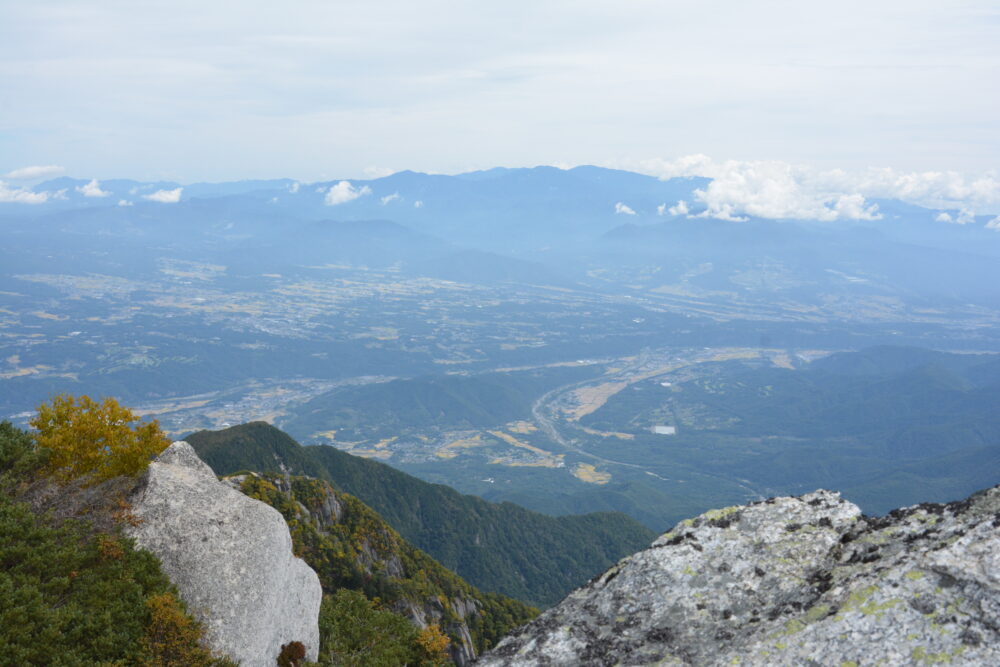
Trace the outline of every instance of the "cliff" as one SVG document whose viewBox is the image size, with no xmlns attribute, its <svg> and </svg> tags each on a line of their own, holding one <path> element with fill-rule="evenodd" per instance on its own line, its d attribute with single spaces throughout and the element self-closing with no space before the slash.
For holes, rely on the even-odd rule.
<svg viewBox="0 0 1000 667">
<path fill-rule="evenodd" d="M 864 517 L 856 506 L 827 491 L 712 511 L 682 522 L 647 549 L 626 558 L 504 641 L 479 661 L 478 665 L 805 665 L 1000 664 L 1000 487 L 996 487 L 948 505 L 924 504 L 895 511 L 884 517 Z"/>
</svg>

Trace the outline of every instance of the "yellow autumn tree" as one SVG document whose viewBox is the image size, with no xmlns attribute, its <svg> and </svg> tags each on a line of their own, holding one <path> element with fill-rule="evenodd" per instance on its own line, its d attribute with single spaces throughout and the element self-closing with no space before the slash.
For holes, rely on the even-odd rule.
<svg viewBox="0 0 1000 667">
<path fill-rule="evenodd" d="M 432 624 L 419 632 L 416 642 L 423 654 L 424 662 L 434 665 L 443 665 L 450 662 L 448 648 L 450 641 L 448 637 L 441 632 L 439 626 Z"/>
<path fill-rule="evenodd" d="M 50 450 L 48 469 L 53 476 L 64 481 L 86 477 L 93 483 L 122 475 L 136 475 L 144 469 L 153 457 L 163 451 L 170 444 L 156 421 L 133 424 L 140 421 L 130 410 L 109 397 L 97 402 L 87 396 L 60 395 L 38 407 L 38 414 L 29 424 L 38 431 L 34 436 L 38 446 Z"/>
<path fill-rule="evenodd" d="M 146 605 L 150 613 L 150 620 L 143 643 L 146 653 L 146 658 L 141 664 L 145 667 L 208 667 L 230 663 L 215 660 L 209 651 L 201 646 L 203 628 L 184 613 L 184 609 L 176 597 L 169 592 L 147 598 Z"/>
</svg>

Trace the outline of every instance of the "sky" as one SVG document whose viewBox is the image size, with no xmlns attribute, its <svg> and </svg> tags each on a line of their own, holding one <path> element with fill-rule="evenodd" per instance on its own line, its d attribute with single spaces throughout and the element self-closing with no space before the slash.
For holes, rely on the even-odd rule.
<svg viewBox="0 0 1000 667">
<path fill-rule="evenodd" d="M 862 181 L 933 176 L 970 188 L 994 188 L 984 208 L 1000 206 L 1000 6 L 996 0 L 840 0 L 836 2 L 767 0 L 508 0 L 501 2 L 363 0 L 215 1 L 5 0 L 0 5 L 0 169 L 10 183 L 31 166 L 84 178 L 168 179 L 183 182 L 288 177 L 306 181 L 377 176 L 404 169 L 448 174 L 495 166 L 599 164 L 662 174 L 737 165 L 739 178 L 795 178 Z"/>
</svg>

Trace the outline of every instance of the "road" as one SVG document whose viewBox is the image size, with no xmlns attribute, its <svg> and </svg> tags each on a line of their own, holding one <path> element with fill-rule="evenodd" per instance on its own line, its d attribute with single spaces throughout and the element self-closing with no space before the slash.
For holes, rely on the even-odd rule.
<svg viewBox="0 0 1000 667">
<path fill-rule="evenodd" d="M 639 464 L 606 458 L 581 448 L 575 438 L 565 436 L 560 430 L 559 408 L 554 405 L 555 399 L 569 392 L 597 383 L 610 381 L 608 377 L 597 379 L 590 379 L 558 387 L 544 394 L 533 403 L 531 411 L 535 422 L 551 441 L 564 449 L 591 460 L 608 465 L 625 467 L 640 471 L 659 480 L 667 481 L 671 480 Z M 730 478 L 710 473 L 686 471 L 686 474 L 692 474 L 713 479 L 743 489 L 751 500 L 763 500 L 767 495 L 755 488 L 746 480 Z M 644 350 L 636 360 L 616 373 L 614 377 L 624 379 L 639 373 L 649 360 L 648 350 Z M 678 367 L 693 365 L 709 360 L 712 354 L 696 354 L 689 362 L 682 364 Z"/>
</svg>

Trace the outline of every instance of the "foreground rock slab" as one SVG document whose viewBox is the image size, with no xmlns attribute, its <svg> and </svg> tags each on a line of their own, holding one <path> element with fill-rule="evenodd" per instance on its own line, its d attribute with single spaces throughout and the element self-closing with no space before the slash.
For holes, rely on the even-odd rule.
<svg viewBox="0 0 1000 667">
<path fill-rule="evenodd" d="M 1000 665 L 1000 486 L 955 503 L 918 505 L 876 518 L 864 517 L 854 505 L 827 491 L 712 511 L 680 523 L 647 549 L 627 558 L 506 639 L 476 665 L 839 665 L 843 666 L 944 664 Z"/>
<path fill-rule="evenodd" d="M 308 565 L 294 556 L 287 524 L 279 512 L 218 481 L 214 473 L 186 442 L 175 442 L 154 461 L 129 499 L 141 523 L 129 531 L 140 546 L 156 554 L 192 614 L 205 625 L 207 642 L 212 650 L 238 660 L 243 667 L 273 667 L 283 644 L 296 640 L 306 645 L 308 658 L 315 661 L 319 644 L 318 617 L 322 594 L 318 577 Z"/>
</svg>

